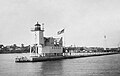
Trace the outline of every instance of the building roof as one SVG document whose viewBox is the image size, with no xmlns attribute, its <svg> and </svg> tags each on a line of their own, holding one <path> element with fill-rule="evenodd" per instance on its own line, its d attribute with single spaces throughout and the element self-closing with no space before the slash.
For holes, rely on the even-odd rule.
<svg viewBox="0 0 120 76">
<path fill-rule="evenodd" d="M 35 26 L 41 26 L 37 21 L 37 25 L 36 23 Z"/>
</svg>

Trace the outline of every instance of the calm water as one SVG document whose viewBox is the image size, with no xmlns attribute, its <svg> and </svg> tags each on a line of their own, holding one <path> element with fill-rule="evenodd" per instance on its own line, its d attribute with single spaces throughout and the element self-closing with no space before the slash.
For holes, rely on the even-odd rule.
<svg viewBox="0 0 120 76">
<path fill-rule="evenodd" d="M 54 61 L 40 62 L 23 63 L 15 63 L 14 60 L 15 57 L 20 55 L 22 54 L 0 54 L 0 76 L 120 76 L 120 54 L 106 56 L 92 57 L 82 58 L 70 59 Z"/>
</svg>

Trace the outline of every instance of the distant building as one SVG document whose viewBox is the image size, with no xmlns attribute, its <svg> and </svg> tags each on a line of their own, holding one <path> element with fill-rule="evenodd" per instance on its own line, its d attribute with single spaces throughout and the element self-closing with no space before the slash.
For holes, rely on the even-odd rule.
<svg viewBox="0 0 120 76">
<path fill-rule="evenodd" d="M 1 51 L 4 47 L 4 45 L 0 45 L 0 49 Z"/>
</svg>

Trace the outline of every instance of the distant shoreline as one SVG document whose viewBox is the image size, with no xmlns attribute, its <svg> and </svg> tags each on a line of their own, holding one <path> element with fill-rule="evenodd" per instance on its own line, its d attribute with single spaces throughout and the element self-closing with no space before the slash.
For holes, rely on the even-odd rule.
<svg viewBox="0 0 120 76">
<path fill-rule="evenodd" d="M 30 53 L 28 52 L 7 52 L 5 53 L 0 53 L 1 54 L 16 54 L 14 53 L 18 54 L 25 53 Z M 82 53 L 104 53 L 102 52 L 81 52 Z M 112 53 L 120 54 L 120 52 L 114 52 Z M 80 53 L 80 52 L 79 52 L 79 53 Z"/>
<path fill-rule="evenodd" d="M 18 53 L 16 54 L 23 53 L 30 53 L 28 52 L 2 52 L 4 53 L 0 53 L 1 54 L 11 54 Z"/>
</svg>

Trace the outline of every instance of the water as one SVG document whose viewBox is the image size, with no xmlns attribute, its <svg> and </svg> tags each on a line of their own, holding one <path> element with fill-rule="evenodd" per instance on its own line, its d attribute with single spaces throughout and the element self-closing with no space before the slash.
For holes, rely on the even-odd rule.
<svg viewBox="0 0 120 76">
<path fill-rule="evenodd" d="M 120 54 L 104 56 L 92 57 L 81 58 L 71 59 L 61 60 L 55 61 L 39 62 L 22 63 L 16 63 L 14 62 L 14 58 L 18 55 L 18 56 L 22 54 L 1 54 L 0 55 L 0 76 L 120 76 Z"/>
</svg>

